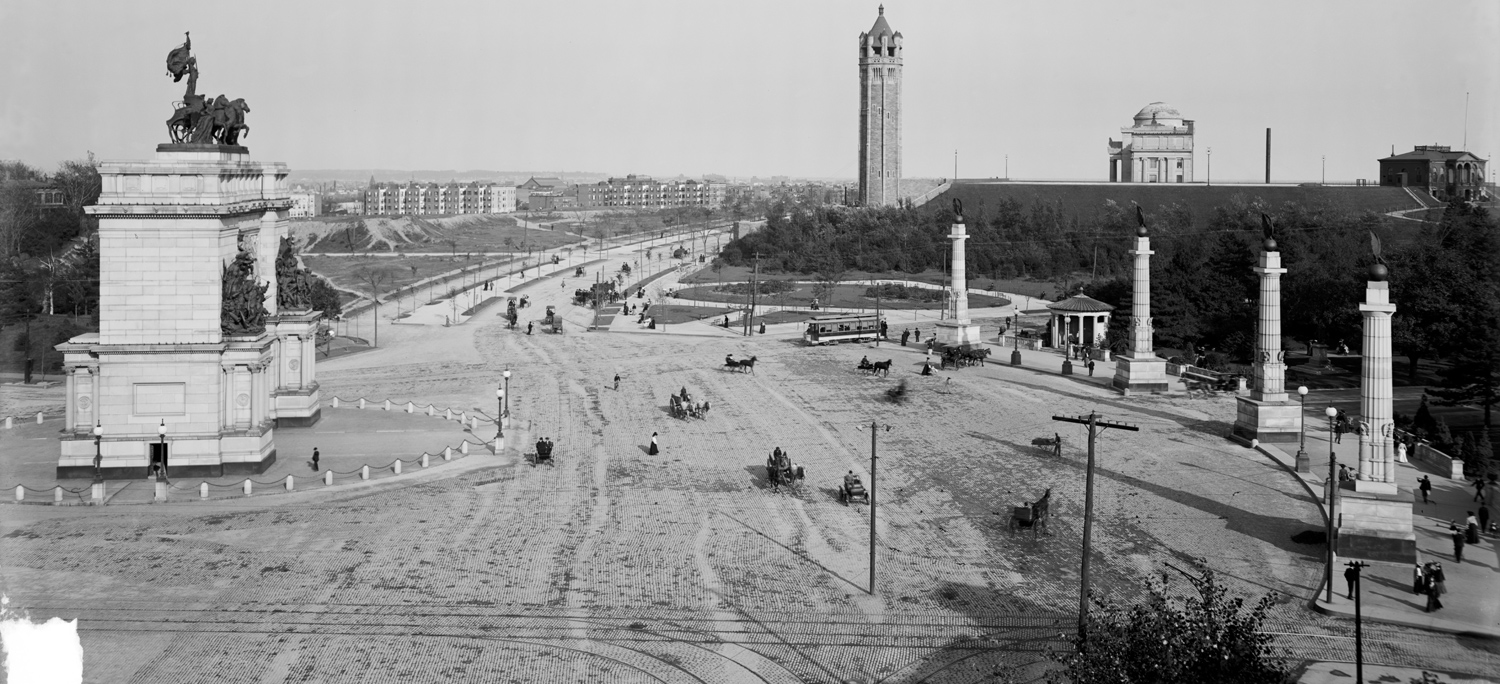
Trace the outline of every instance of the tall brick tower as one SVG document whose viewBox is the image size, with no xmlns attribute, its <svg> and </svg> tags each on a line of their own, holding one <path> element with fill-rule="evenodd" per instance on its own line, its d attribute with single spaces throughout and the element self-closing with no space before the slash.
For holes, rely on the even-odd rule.
<svg viewBox="0 0 1500 684">
<path fill-rule="evenodd" d="M 902 35 L 889 27 L 881 4 L 878 18 L 868 33 L 859 34 L 860 103 L 859 201 L 864 206 L 888 206 L 897 203 L 901 153 L 901 113 L 900 104 L 902 61 Z"/>
</svg>

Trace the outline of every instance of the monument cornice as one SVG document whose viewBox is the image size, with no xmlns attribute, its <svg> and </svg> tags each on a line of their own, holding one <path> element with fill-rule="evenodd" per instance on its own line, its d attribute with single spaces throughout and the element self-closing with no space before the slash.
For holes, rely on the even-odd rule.
<svg viewBox="0 0 1500 684">
<path fill-rule="evenodd" d="M 167 354 L 190 353 L 216 353 L 221 352 L 227 347 L 226 343 L 164 343 L 142 344 L 100 344 L 96 343 L 86 345 L 90 352 L 101 355 L 108 354 Z"/>
<path fill-rule="evenodd" d="M 140 204 L 122 204 L 92 205 L 84 208 L 88 215 L 104 218 L 118 217 L 127 218 L 215 218 L 278 209 L 290 209 L 293 203 L 290 198 L 277 198 L 237 202 L 221 205 Z"/>
</svg>

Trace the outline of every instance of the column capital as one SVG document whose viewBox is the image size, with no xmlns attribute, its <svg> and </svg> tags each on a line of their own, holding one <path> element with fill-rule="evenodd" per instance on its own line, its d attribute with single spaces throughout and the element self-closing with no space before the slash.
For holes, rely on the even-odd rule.
<svg viewBox="0 0 1500 684">
<path fill-rule="evenodd" d="M 1276 268 L 1256 266 L 1252 268 L 1254 272 L 1263 276 L 1279 276 L 1288 272 L 1288 270 L 1284 268 Z"/>
</svg>

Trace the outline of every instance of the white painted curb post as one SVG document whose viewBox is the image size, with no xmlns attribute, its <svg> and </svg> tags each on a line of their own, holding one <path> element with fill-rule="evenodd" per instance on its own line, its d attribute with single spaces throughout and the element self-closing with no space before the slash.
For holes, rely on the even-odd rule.
<svg viewBox="0 0 1500 684">
<path fill-rule="evenodd" d="M 369 465 L 364 465 L 361 469 L 361 480 L 368 480 L 370 476 L 369 473 Z"/>
<path fill-rule="evenodd" d="M 405 409 L 406 414 L 412 414 L 414 411 L 414 404 L 411 402 L 407 402 Z"/>
<path fill-rule="evenodd" d="M 42 424 L 44 419 L 44 415 L 42 412 L 38 412 L 36 416 L 36 424 Z"/>
<path fill-rule="evenodd" d="M 450 461 L 452 456 L 452 451 L 451 447 L 445 447 L 443 454 L 444 461 Z"/>
<path fill-rule="evenodd" d="M 209 486 L 207 482 L 200 483 L 200 498 L 204 500 L 208 499 L 209 495 Z"/>
<path fill-rule="evenodd" d="M 6 416 L 4 428 L 8 430 L 9 429 L 13 429 L 14 423 L 14 418 L 10 416 Z"/>
<path fill-rule="evenodd" d="M 388 411 L 391 409 L 391 403 L 389 399 L 384 401 L 383 410 Z"/>
<path fill-rule="evenodd" d="M 329 470 L 330 471 L 325 471 L 324 480 L 324 485 L 331 486 L 333 483 L 333 471 Z"/>
<path fill-rule="evenodd" d="M 451 409 L 445 409 L 444 414 L 444 420 L 452 420 L 452 413 Z"/>
<path fill-rule="evenodd" d="M 106 492 L 106 484 L 103 482 L 96 482 L 91 485 L 91 494 L 92 502 L 96 505 L 101 505 L 103 504 Z"/>
<path fill-rule="evenodd" d="M 340 405 L 340 401 L 339 397 L 335 396 L 332 399 L 332 407 L 337 409 Z"/>
<path fill-rule="evenodd" d="M 294 490 L 294 480 L 293 476 L 289 474 L 286 479 L 285 484 L 285 489 L 289 492 Z"/>
<path fill-rule="evenodd" d="M 61 505 L 63 496 L 63 488 L 59 485 L 54 487 L 54 505 Z"/>
<path fill-rule="evenodd" d="M 366 407 L 366 399 L 362 397 L 359 400 L 359 408 L 361 409 L 365 409 Z"/>
<path fill-rule="evenodd" d="M 399 475 L 402 471 L 402 461 L 398 459 L 393 463 L 393 473 Z"/>
<path fill-rule="evenodd" d="M 469 442 L 465 439 L 461 444 L 460 450 L 463 454 L 467 455 L 469 452 Z"/>
<path fill-rule="evenodd" d="M 243 492 L 245 496 L 250 496 L 252 493 L 252 484 L 251 480 L 247 479 L 243 483 Z"/>
<path fill-rule="evenodd" d="M 430 404 L 429 405 L 426 410 L 427 415 L 430 417 L 434 415 L 434 406 Z"/>
<path fill-rule="evenodd" d="M 15 502 L 20 503 L 24 501 L 24 486 L 18 484 L 15 489 Z"/>
<path fill-rule="evenodd" d="M 429 467 L 429 455 L 423 452 L 421 459 L 421 465 L 424 469 Z"/>
</svg>

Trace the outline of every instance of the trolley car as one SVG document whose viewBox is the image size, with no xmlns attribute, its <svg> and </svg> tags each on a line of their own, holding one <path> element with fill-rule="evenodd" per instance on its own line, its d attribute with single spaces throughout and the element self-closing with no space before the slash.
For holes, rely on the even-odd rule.
<svg viewBox="0 0 1500 684">
<path fill-rule="evenodd" d="M 846 341 L 874 340 L 878 336 L 882 317 L 872 313 L 870 314 L 850 314 L 813 317 L 808 323 L 804 333 L 804 341 L 811 345 L 820 345 Z"/>
</svg>

